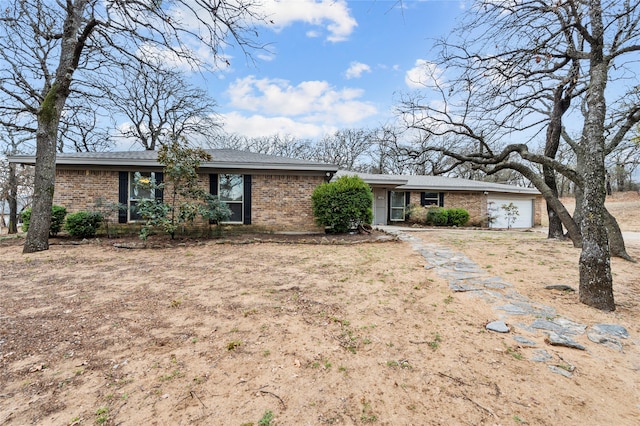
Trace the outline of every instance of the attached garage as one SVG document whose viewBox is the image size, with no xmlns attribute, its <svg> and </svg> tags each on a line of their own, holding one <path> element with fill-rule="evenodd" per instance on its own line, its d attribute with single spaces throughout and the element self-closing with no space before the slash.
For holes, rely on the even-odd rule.
<svg viewBox="0 0 640 426">
<path fill-rule="evenodd" d="M 334 179 L 347 175 L 357 175 L 370 185 L 374 196 L 373 209 L 375 225 L 402 224 L 407 218 L 406 214 L 410 206 L 428 208 L 436 207 L 451 208 L 462 208 L 468 211 L 470 218 L 468 225 L 475 226 L 498 228 L 527 228 L 541 225 L 542 209 L 542 197 L 539 191 L 534 188 L 523 187 L 505 184 L 439 176 L 413 175 L 391 175 L 359 173 L 339 170 Z M 502 206 L 512 204 L 519 211 L 510 224 L 506 213 Z"/>
<path fill-rule="evenodd" d="M 534 226 L 534 198 L 529 198 L 502 196 L 489 196 L 487 199 L 487 209 L 488 215 L 491 219 L 489 225 L 492 228 L 530 228 Z"/>
</svg>

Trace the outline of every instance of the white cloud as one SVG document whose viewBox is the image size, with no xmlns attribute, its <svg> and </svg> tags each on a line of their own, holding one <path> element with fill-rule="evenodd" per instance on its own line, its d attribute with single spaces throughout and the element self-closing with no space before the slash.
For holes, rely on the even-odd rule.
<svg viewBox="0 0 640 426">
<path fill-rule="evenodd" d="M 220 72 L 231 72 L 231 61 L 232 57 L 224 54 L 217 56 L 206 46 L 200 45 L 193 49 L 188 48 L 183 46 L 182 50 L 184 52 L 182 56 L 167 47 L 158 45 L 144 44 L 138 50 L 137 55 L 142 58 L 152 59 L 164 65 L 165 67 L 189 74 L 195 71 L 198 66 L 202 66 L 204 70 Z M 194 58 L 190 61 L 188 58 Z"/>
<path fill-rule="evenodd" d="M 357 25 L 356 21 L 352 16 L 345 0 L 266 0 L 263 4 L 263 11 L 273 23 L 272 28 L 279 31 L 295 22 L 300 21 L 318 27 L 323 27 L 328 32 L 326 39 L 332 42 L 345 41 L 351 34 Z M 317 29 L 306 32 L 308 37 L 317 37 L 321 34 Z"/>
<path fill-rule="evenodd" d="M 415 61 L 415 66 L 407 71 L 405 75 L 405 82 L 408 87 L 414 89 L 427 87 L 435 85 L 443 85 L 442 74 L 443 76 L 443 70 L 439 68 L 436 64 L 423 59 L 419 59 Z"/>
<path fill-rule="evenodd" d="M 280 79 L 258 79 L 253 76 L 249 76 L 237 80 L 229 86 L 228 93 L 230 97 L 230 102 L 233 107 L 264 114 L 292 116 L 308 116 L 312 115 L 333 116 L 333 121 L 341 122 L 357 120 L 375 114 L 377 110 L 371 104 L 358 100 L 363 94 L 363 90 L 351 88 L 336 89 L 325 81 L 304 81 L 295 86 L 291 85 L 289 81 Z M 351 114 L 344 115 L 337 111 L 346 109 L 353 110 Z"/>
<path fill-rule="evenodd" d="M 326 134 L 335 132 L 338 128 L 333 126 L 300 122 L 287 117 L 267 117 L 263 115 L 257 114 L 245 116 L 236 111 L 231 113 L 222 115 L 225 132 L 232 134 L 238 134 L 249 137 L 254 137 L 267 136 L 275 134 L 285 134 L 294 136 L 303 139 L 312 139 L 320 137 Z"/>
<path fill-rule="evenodd" d="M 345 73 L 346 79 L 359 78 L 365 72 L 371 72 L 371 67 L 366 64 L 353 61 Z"/>
<path fill-rule="evenodd" d="M 282 132 L 309 137 L 321 136 L 326 130 L 354 126 L 379 112 L 373 104 L 360 100 L 364 93 L 362 89 L 348 88 L 337 89 L 325 81 L 305 81 L 293 86 L 289 81 L 280 79 L 258 79 L 253 76 L 237 79 L 230 85 L 227 93 L 230 99 L 230 107 L 237 109 L 234 113 L 226 115 L 225 130 L 244 134 L 248 132 L 259 131 L 261 135 L 265 135 Z M 236 123 L 244 123 L 236 129 Z"/>
</svg>

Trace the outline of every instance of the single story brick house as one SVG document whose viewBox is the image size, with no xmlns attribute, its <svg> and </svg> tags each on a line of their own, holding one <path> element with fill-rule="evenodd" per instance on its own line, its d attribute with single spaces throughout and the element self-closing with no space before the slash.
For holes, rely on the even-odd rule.
<svg viewBox="0 0 640 426">
<path fill-rule="evenodd" d="M 319 232 L 323 230 L 315 224 L 312 210 L 311 195 L 317 186 L 345 174 L 356 174 L 371 186 L 374 194 L 374 224 L 391 224 L 405 221 L 406 207 L 410 204 L 464 208 L 469 211 L 472 224 L 486 225 L 493 205 L 497 206 L 494 212 L 499 215 L 499 206 L 512 202 L 520 208 L 518 220 L 512 227 L 528 228 L 541 223 L 541 196 L 537 190 L 501 184 L 435 176 L 407 176 L 368 174 L 339 171 L 336 165 L 228 149 L 209 150 L 212 159 L 201 164 L 199 170 L 199 181 L 210 193 L 218 195 L 234 212 L 228 223 L 252 225 L 273 231 Z M 133 184 L 136 173 L 146 177 L 152 177 L 159 182 L 163 181 L 162 165 L 157 162 L 157 151 L 127 151 L 116 152 L 63 153 L 57 155 L 54 203 L 65 207 L 69 213 L 83 210 L 94 211 L 99 203 L 121 204 L 128 208 L 113 213 L 109 221 L 124 224 L 140 222 L 140 218 L 133 208 L 138 200 L 151 194 L 142 194 Z M 11 156 L 9 162 L 29 165 L 35 165 L 35 156 Z M 498 216 L 491 226 L 506 227 Z M 162 197 L 160 191 L 154 196 Z"/>
<path fill-rule="evenodd" d="M 315 224 L 312 209 L 311 195 L 317 186 L 331 179 L 337 170 L 335 165 L 227 149 L 207 150 L 211 155 L 211 161 L 202 162 L 199 169 L 199 180 L 202 186 L 218 196 L 229 206 L 233 213 L 228 223 L 251 225 L 274 231 L 296 231 L 317 232 L 323 230 Z M 128 151 L 116 152 L 63 153 L 57 155 L 54 203 L 65 207 L 69 213 L 83 210 L 95 211 L 97 203 L 120 203 L 128 208 L 114 213 L 110 221 L 121 224 L 132 223 L 141 220 L 133 208 L 139 198 L 150 195 L 140 193 L 133 183 L 135 174 L 154 178 L 158 183 L 163 181 L 162 165 L 157 163 L 157 151 Z M 12 156 L 8 161 L 29 165 L 35 165 L 35 156 Z M 155 197 L 163 197 L 160 192 Z"/>
<path fill-rule="evenodd" d="M 438 176 L 410 175 L 391 175 L 371 174 L 340 171 L 334 176 L 334 180 L 343 175 L 357 175 L 370 185 L 374 194 L 374 224 L 400 223 L 405 221 L 406 207 L 411 204 L 419 206 L 435 206 L 449 208 L 465 208 L 470 214 L 470 224 L 495 228 L 507 228 L 505 211 L 501 207 L 511 203 L 518 208 L 518 215 L 511 228 L 529 228 L 541 225 L 543 198 L 537 189 L 504 184 Z M 490 215 L 494 220 L 488 223 Z"/>
</svg>

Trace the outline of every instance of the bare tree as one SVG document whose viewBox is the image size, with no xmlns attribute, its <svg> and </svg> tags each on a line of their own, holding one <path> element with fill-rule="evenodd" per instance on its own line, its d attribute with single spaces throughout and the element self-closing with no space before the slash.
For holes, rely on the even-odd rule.
<svg viewBox="0 0 640 426">
<path fill-rule="evenodd" d="M 610 183 L 613 183 L 616 191 L 626 191 L 632 189 L 632 178 L 640 166 L 640 144 L 629 140 L 623 143 L 614 150 L 607 158 L 607 168 L 609 175 Z"/>
<path fill-rule="evenodd" d="M 315 145 L 311 159 L 336 165 L 345 170 L 358 171 L 366 168 L 365 163 L 365 154 L 371 146 L 371 136 L 369 131 L 362 129 L 347 129 L 340 130 L 331 135 L 327 135 L 317 142 Z"/>
<path fill-rule="evenodd" d="M 0 135 L 0 153 L 2 156 L 0 163 L 0 204 L 2 207 L 2 221 L 7 225 L 9 235 L 17 233 L 17 225 L 19 217 L 18 205 L 19 197 L 24 203 L 30 190 L 28 183 L 32 180 L 28 170 L 19 170 L 15 163 L 8 163 L 7 157 L 26 152 L 31 149 L 30 143 L 32 140 L 31 134 L 27 132 L 17 132 L 11 128 L 5 128 L 5 133 Z M 4 220 L 5 204 L 5 200 L 9 208 L 9 218 L 8 222 Z"/>
<path fill-rule="evenodd" d="M 274 134 L 269 136 L 259 137 L 248 137 L 236 134 L 219 133 L 214 136 L 207 139 L 207 145 L 213 148 L 241 150 L 270 155 L 282 156 L 301 159 L 311 159 L 313 154 L 312 147 L 312 141 L 305 139 L 301 139 L 291 135 L 286 135 Z"/>
<path fill-rule="evenodd" d="M 580 301 L 601 310 L 614 310 L 610 261 L 611 247 L 616 246 L 619 254 L 626 254 L 617 224 L 605 208 L 605 157 L 620 144 L 626 134 L 640 119 L 640 102 L 621 99 L 607 102 L 607 82 L 630 77 L 630 65 L 640 48 L 640 12 L 638 4 L 608 0 L 567 0 L 550 3 L 540 0 L 527 0 L 520 2 L 497 2 L 489 0 L 476 2 L 456 42 L 440 42 L 442 68 L 461 70 L 453 82 L 443 82 L 438 75 L 433 84 L 446 108 L 435 107 L 423 98 L 404 99 L 401 110 L 409 125 L 433 135 L 448 135 L 458 138 L 465 148 L 431 147 L 460 161 L 472 163 L 490 174 L 506 169 L 517 170 L 538 188 L 566 227 L 575 244 L 582 246 L 580 261 Z M 579 204 L 575 221 L 558 200 L 557 193 L 540 173 L 541 166 L 570 179 L 580 191 L 584 202 Z M 570 145 L 576 156 L 575 168 L 557 160 L 555 145 L 561 140 Z M 560 120 L 566 112 L 572 113 L 572 122 L 583 122 L 582 128 L 573 128 L 581 135 L 576 139 L 571 138 Z M 536 142 L 546 132 L 546 150 L 536 149 Z M 573 110 L 568 107 L 571 99 L 578 99 Z M 607 122 L 607 108 L 613 118 Z"/>
<path fill-rule="evenodd" d="M 246 149 L 252 152 L 303 159 L 309 159 L 311 155 L 311 141 L 306 139 L 302 139 L 289 135 L 274 134 L 270 136 L 253 138 L 246 138 Z"/>
<path fill-rule="evenodd" d="M 257 47 L 255 24 L 262 20 L 252 0 L 198 0 L 178 0 L 170 2 L 144 2 L 125 0 L 70 0 L 55 2 L 43 0 L 9 0 L 4 4 L 0 22 L 0 90 L 3 113 L 31 114 L 30 123 L 37 122 L 36 141 L 37 159 L 35 169 L 34 198 L 30 227 L 24 246 L 24 253 L 48 249 L 48 234 L 55 179 L 55 165 L 58 130 L 67 102 L 75 87 L 81 91 L 88 76 L 98 73 L 109 75 L 109 68 L 127 61 L 144 62 L 155 56 L 162 55 L 197 66 L 202 63 L 201 56 L 194 52 L 201 46 L 205 45 L 214 57 L 220 60 L 224 47 L 233 42 L 244 49 Z"/>
<path fill-rule="evenodd" d="M 130 122 L 117 127 L 117 138 L 129 139 L 146 150 L 155 150 L 172 140 L 191 140 L 196 142 L 205 140 L 215 135 L 220 126 L 216 120 L 215 103 L 204 90 L 190 86 L 178 72 L 167 69 L 154 61 L 149 63 L 137 62 L 130 64 L 123 64 L 119 78 L 123 83 L 111 90 L 104 86 L 100 92 L 107 93 L 111 104 L 110 109 L 125 116 Z M 100 86 L 100 82 L 96 80 L 95 85 Z"/>
</svg>

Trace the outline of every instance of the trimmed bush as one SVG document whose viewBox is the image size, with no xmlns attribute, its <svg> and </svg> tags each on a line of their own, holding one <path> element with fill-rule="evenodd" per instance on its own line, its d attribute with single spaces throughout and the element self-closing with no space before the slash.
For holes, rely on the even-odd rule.
<svg viewBox="0 0 640 426">
<path fill-rule="evenodd" d="M 448 209 L 447 216 L 447 224 L 450 226 L 458 226 L 456 227 L 464 226 L 469 220 L 470 216 L 467 210 L 460 208 L 452 208 Z"/>
<path fill-rule="evenodd" d="M 446 226 L 448 222 L 448 210 L 438 207 L 434 207 L 428 209 L 426 217 L 426 221 L 427 225 L 434 226 Z"/>
<path fill-rule="evenodd" d="M 53 205 L 52 208 L 51 220 L 49 232 L 50 236 L 55 236 L 59 233 L 63 226 L 67 213 L 66 208 L 57 205 Z M 31 212 L 32 210 L 30 207 L 21 212 L 22 226 L 22 231 L 27 232 L 29 228 Z"/>
<path fill-rule="evenodd" d="M 94 237 L 98 228 L 103 220 L 103 216 L 99 213 L 95 212 L 81 211 L 80 212 L 69 214 L 66 219 L 65 224 L 65 229 L 71 236 L 81 238 L 89 238 Z"/>
<path fill-rule="evenodd" d="M 405 219 L 406 222 L 414 224 L 425 225 L 426 223 L 426 217 L 427 209 L 422 206 L 414 204 L 410 204 L 406 210 Z"/>
<path fill-rule="evenodd" d="M 356 176 L 344 176 L 333 182 L 325 183 L 317 187 L 312 195 L 313 212 L 316 218 L 316 223 L 331 233 L 345 233 L 364 224 L 371 224 L 373 217 L 372 207 L 373 203 L 373 194 L 369 186 L 360 178 Z"/>
</svg>

